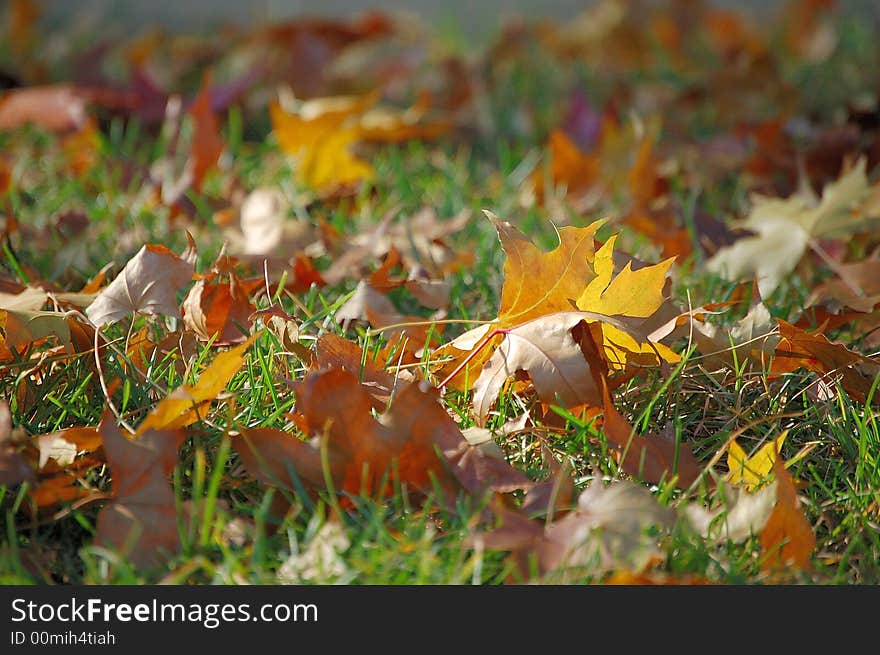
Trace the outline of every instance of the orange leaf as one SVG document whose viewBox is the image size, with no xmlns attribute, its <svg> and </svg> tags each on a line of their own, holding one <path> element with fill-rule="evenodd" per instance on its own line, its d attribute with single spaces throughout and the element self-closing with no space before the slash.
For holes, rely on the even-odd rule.
<svg viewBox="0 0 880 655">
<path fill-rule="evenodd" d="M 193 187 L 197 192 L 201 190 L 202 184 L 206 175 L 217 163 L 225 147 L 220 132 L 219 122 L 211 107 L 211 85 L 212 77 L 210 73 L 206 73 L 203 77 L 201 88 L 190 108 L 189 112 L 193 119 L 194 129 L 191 151 L 191 155 L 193 163 Z"/>
<path fill-rule="evenodd" d="M 184 384 L 173 391 L 151 411 L 137 429 L 137 435 L 142 435 L 149 430 L 168 430 L 182 428 L 206 417 L 207 407 L 225 388 L 228 383 L 244 363 L 245 353 L 258 335 L 254 334 L 242 344 L 217 355 L 213 362 L 203 371 L 195 385 L 191 386 Z"/>
<path fill-rule="evenodd" d="M 762 550 L 765 555 L 761 565 L 762 569 L 770 570 L 780 566 L 802 570 L 810 569 L 811 563 L 811 556 L 816 544 L 814 533 L 800 505 L 793 479 L 785 468 L 782 458 L 777 457 L 774 464 L 774 471 L 777 484 L 777 500 L 774 509 L 759 536 Z"/>
</svg>

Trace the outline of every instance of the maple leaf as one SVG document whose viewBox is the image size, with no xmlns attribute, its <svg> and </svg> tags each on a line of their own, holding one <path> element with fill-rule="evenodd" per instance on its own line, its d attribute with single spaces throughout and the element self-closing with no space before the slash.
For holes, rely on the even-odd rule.
<svg viewBox="0 0 880 655">
<path fill-rule="evenodd" d="M 727 464 L 729 471 L 727 479 L 731 484 L 740 485 L 751 491 L 755 491 L 767 483 L 788 433 L 787 429 L 777 438 L 761 447 L 755 454 L 748 456 L 734 438 L 728 446 Z"/>
<path fill-rule="evenodd" d="M 353 494 L 376 493 L 384 497 L 393 492 L 393 483 L 405 484 L 412 492 L 431 493 L 434 479 L 451 498 L 460 485 L 475 494 L 490 489 L 498 491 L 527 488 L 530 484 L 527 478 L 504 462 L 491 462 L 489 457 L 467 443 L 455 423 L 441 406 L 435 393 L 422 391 L 417 384 L 407 384 L 398 390 L 391 406 L 378 420 L 372 416 L 373 399 L 354 374 L 342 369 L 326 369 L 310 372 L 296 388 L 299 424 L 314 441 L 306 442 L 286 432 L 270 429 L 253 429 L 242 431 L 243 439 L 233 442 L 248 470 L 266 483 L 294 488 L 289 467 L 309 488 L 323 488 L 324 472 L 321 465 L 320 442 L 326 442 L 328 472 L 337 490 Z"/>
<path fill-rule="evenodd" d="M 211 106 L 211 91 L 212 77 L 210 73 L 206 73 L 203 77 L 201 89 L 190 107 L 189 112 L 193 119 L 194 129 L 191 146 L 192 174 L 192 185 L 195 192 L 200 192 L 206 175 L 217 163 L 225 147 L 220 132 L 219 122 Z"/>
<path fill-rule="evenodd" d="M 764 558 L 761 563 L 762 569 L 767 570 L 783 567 L 803 570 L 811 568 L 810 561 L 816 542 L 814 533 L 800 505 L 793 479 L 786 469 L 781 459 L 777 458 L 774 463 L 773 470 L 777 486 L 777 500 L 772 512 L 759 536 Z"/>
<path fill-rule="evenodd" d="M 137 428 L 137 434 L 141 435 L 150 430 L 171 430 L 184 427 L 204 418 L 207 407 L 225 388 L 231 379 L 244 363 L 245 352 L 259 335 L 255 333 L 243 343 L 217 355 L 210 365 L 203 371 L 196 384 L 192 386 L 184 384 L 178 387 L 156 405 Z"/>
<path fill-rule="evenodd" d="M 665 294 L 666 278 L 674 258 L 633 271 L 631 262 L 627 262 L 622 270 L 614 277 L 613 249 L 617 235 L 611 237 L 595 254 L 594 267 L 596 276 L 576 300 L 576 305 L 579 309 L 610 316 L 647 319 L 657 313 L 666 301 Z M 612 368 L 624 368 L 628 360 L 638 358 L 644 361 L 659 363 L 660 359 L 673 363 L 680 360 L 679 356 L 661 343 L 651 343 L 649 339 L 635 340 L 633 336 L 610 322 L 604 320 L 601 325 L 605 347 L 605 356 Z"/>
<path fill-rule="evenodd" d="M 875 360 L 848 349 L 843 345 L 830 342 L 824 335 L 809 333 L 778 318 L 779 339 L 770 368 L 773 373 L 787 373 L 802 368 L 817 373 L 827 384 L 838 377 L 841 385 L 847 393 L 863 403 L 871 391 L 873 380 L 880 371 L 880 364 Z"/>
<path fill-rule="evenodd" d="M 817 202 L 811 193 L 802 191 L 784 200 L 754 196 L 751 213 L 737 225 L 756 233 L 719 250 L 707 263 L 707 268 L 730 280 L 757 277 L 761 295 L 765 297 L 776 289 L 784 278 L 795 269 L 812 239 L 845 236 L 869 230 L 880 216 L 867 214 L 862 207 L 869 196 L 865 159 L 860 159 L 856 164 L 823 189 L 821 201 Z"/>
<path fill-rule="evenodd" d="M 80 90 L 69 84 L 30 87 L 9 91 L 0 98 L 0 130 L 12 130 L 31 123 L 49 131 L 64 132 L 80 129 L 85 125 L 87 118 L 86 108 L 88 99 Z"/>
<path fill-rule="evenodd" d="M 336 320 L 346 328 L 353 321 L 367 321 L 373 328 L 382 329 L 390 338 L 396 335 L 400 335 L 408 340 L 407 350 L 417 351 L 424 347 L 432 333 L 435 337 L 442 333 L 443 325 L 432 325 L 430 321 L 418 316 L 405 315 L 398 312 L 391 300 L 364 281 L 360 281 L 353 294 L 336 312 Z"/>
<path fill-rule="evenodd" d="M 120 320 L 133 313 L 139 312 L 146 314 L 179 317 L 180 313 L 176 297 L 176 292 L 192 279 L 194 271 L 193 263 L 179 257 L 162 245 L 144 245 L 109 285 L 103 289 L 86 309 L 86 315 L 97 327 Z"/>
<path fill-rule="evenodd" d="M 363 387 L 376 401 L 373 406 L 379 411 L 383 411 L 399 383 L 408 383 L 414 380 L 412 373 L 405 371 L 400 371 L 393 375 L 387 371 L 378 361 L 363 350 L 358 344 L 331 333 L 320 336 L 316 343 L 315 355 L 312 370 L 333 369 L 341 369 L 349 371 L 357 375 Z"/>
<path fill-rule="evenodd" d="M 674 522 L 674 512 L 660 505 L 646 488 L 631 482 L 617 480 L 608 485 L 596 480 L 579 496 L 576 507 L 561 518 L 546 525 L 530 519 L 520 512 L 503 508 L 495 508 L 502 525 L 487 533 L 475 535 L 468 541 L 492 550 L 511 550 L 521 576 L 528 576 L 530 557 L 534 557 L 542 580 L 552 582 L 576 579 L 586 573 L 593 574 L 620 569 L 639 572 L 659 557 L 658 538 L 651 530 L 668 530 Z"/>
<path fill-rule="evenodd" d="M 19 352 L 23 348 L 49 337 L 55 337 L 68 351 L 73 351 L 71 329 L 76 320 L 61 312 L 0 309 L 0 360 L 7 360 L 12 358 L 13 351 Z"/>
<path fill-rule="evenodd" d="M 559 312 L 532 319 L 506 331 L 474 383 L 473 408 L 481 424 L 485 422 L 491 407 L 506 381 L 520 370 L 528 373 L 540 399 L 547 404 L 558 404 L 567 408 L 583 404 L 598 404 L 601 397 L 588 364 L 579 345 L 572 336 L 572 329 L 591 315 L 578 312 Z"/>
<path fill-rule="evenodd" d="M 269 107 L 274 133 L 282 150 L 297 158 L 296 174 L 301 183 L 319 190 L 331 190 L 337 187 L 371 179 L 374 174 L 373 168 L 366 162 L 357 158 L 350 149 L 362 137 L 359 128 L 346 123 L 352 118 L 359 115 L 379 99 L 373 94 L 359 98 L 344 98 L 322 99 L 322 104 L 314 101 L 303 106 L 298 115 L 287 112 L 275 101 Z"/>
<path fill-rule="evenodd" d="M 725 484 L 719 485 L 716 495 L 721 497 L 721 503 L 716 509 L 708 510 L 696 503 L 688 503 L 681 511 L 692 527 L 703 537 L 721 543 L 731 542 L 740 544 L 763 530 L 777 502 L 777 483 L 774 479 L 753 493 L 745 487 L 731 487 Z"/>
<path fill-rule="evenodd" d="M 652 343 L 636 328 L 657 313 L 665 302 L 664 291 L 671 260 L 633 271 L 630 261 L 614 276 L 613 237 L 596 252 L 593 237 L 603 221 L 598 221 L 585 228 L 566 227 L 558 230 L 560 245 L 550 253 L 544 253 L 509 223 L 501 222 L 489 212 L 507 256 L 500 309 L 496 320 L 466 333 L 434 352 L 437 357 L 452 355 L 452 360 L 443 364 L 441 370 L 446 376 L 444 383 L 457 388 L 473 385 L 475 409 L 480 421 L 484 421 L 490 407 L 506 380 L 518 371 L 528 372 L 541 400 L 550 403 L 559 396 L 567 407 L 599 401 L 598 388 L 592 380 L 590 369 L 569 331 L 582 321 L 599 323 L 603 332 L 603 357 L 616 369 L 624 369 L 629 362 L 656 364 L 663 360 L 675 362 L 680 358 L 665 345 Z"/>
<path fill-rule="evenodd" d="M 240 280 L 230 269 L 227 282 L 216 281 L 221 273 L 221 268 L 229 268 L 220 262 L 224 255 L 220 255 L 208 275 L 197 281 L 189 291 L 182 304 L 184 324 L 201 339 L 206 341 L 213 338 L 212 346 L 224 346 L 244 341 L 250 332 L 251 316 L 257 309 L 250 299 L 250 294 L 263 286 L 264 281 L 260 279 Z"/>
<path fill-rule="evenodd" d="M 113 481 L 113 501 L 98 513 L 95 544 L 114 549 L 126 556 L 135 566 L 146 567 L 159 563 L 163 555 L 174 553 L 180 546 L 175 497 L 167 479 L 178 462 L 177 451 L 185 436 L 180 431 L 153 430 L 143 431 L 135 442 L 122 435 L 108 410 L 97 430 L 102 434 L 104 447 Z"/>
<path fill-rule="evenodd" d="M 25 481 L 35 480 L 35 471 L 28 462 L 21 454 L 14 444 L 13 435 L 12 419 L 8 404 L 5 399 L 0 399 L 0 485 L 11 487 Z"/>
</svg>

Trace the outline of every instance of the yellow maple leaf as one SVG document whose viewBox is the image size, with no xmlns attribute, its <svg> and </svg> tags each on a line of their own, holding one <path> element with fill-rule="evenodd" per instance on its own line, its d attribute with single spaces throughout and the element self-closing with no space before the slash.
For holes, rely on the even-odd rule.
<svg viewBox="0 0 880 655">
<path fill-rule="evenodd" d="M 665 301 L 663 292 L 671 260 L 634 271 L 629 264 L 615 277 L 612 255 L 615 239 L 611 238 L 597 252 L 594 235 L 605 221 L 599 220 L 585 227 L 564 227 L 556 229 L 560 244 L 549 252 L 543 251 L 511 224 L 500 220 L 490 212 L 485 212 L 496 228 L 506 258 L 500 307 L 495 321 L 467 333 L 435 351 L 436 356 L 450 358 L 439 372 L 453 377 L 445 382 L 454 388 L 463 389 L 473 386 L 485 364 L 503 338 L 499 331 L 509 329 L 550 314 L 569 312 L 575 309 L 609 317 L 602 325 L 605 356 L 611 369 L 620 370 L 629 364 L 656 365 L 662 360 L 676 362 L 680 357 L 667 347 L 637 339 L 621 327 L 621 320 L 629 327 L 638 324 L 655 313 Z M 465 367 L 464 357 L 469 358 Z"/>
<path fill-rule="evenodd" d="M 729 471 L 727 479 L 731 484 L 740 485 L 751 491 L 756 490 L 768 482 L 769 478 L 789 430 L 785 430 L 778 438 L 764 445 L 753 455 L 749 457 L 743 448 L 734 439 L 729 443 L 727 462 Z"/>
<path fill-rule="evenodd" d="M 350 147 L 361 138 L 356 118 L 375 101 L 375 96 L 366 96 L 360 99 L 341 98 L 332 103 L 328 102 L 321 106 L 304 104 L 299 114 L 287 112 L 276 102 L 271 103 L 269 109 L 274 133 L 281 149 L 297 159 L 296 174 L 300 182 L 315 189 L 326 191 L 336 187 L 372 179 L 374 171 L 371 165 L 354 155 Z"/>
<path fill-rule="evenodd" d="M 666 276 L 674 258 L 634 271 L 630 262 L 614 277 L 613 249 L 618 235 L 614 235 L 595 253 L 594 268 L 596 276 L 578 298 L 576 304 L 579 309 L 612 316 L 623 316 L 635 318 L 648 318 L 657 312 L 665 301 L 664 290 Z M 673 363 L 680 360 L 679 356 L 663 344 L 641 342 L 609 323 L 603 323 L 602 328 L 607 360 L 612 369 L 623 369 L 628 361 L 643 364 L 658 364 L 660 359 Z"/>
<path fill-rule="evenodd" d="M 195 385 L 182 385 L 170 393 L 166 398 L 159 402 L 138 427 L 136 433 L 139 437 L 149 430 L 170 430 L 184 427 L 204 418 L 207 407 L 225 388 L 234 375 L 244 363 L 245 352 L 257 337 L 256 333 L 242 344 L 218 355 L 210 365 L 203 371 Z"/>
</svg>

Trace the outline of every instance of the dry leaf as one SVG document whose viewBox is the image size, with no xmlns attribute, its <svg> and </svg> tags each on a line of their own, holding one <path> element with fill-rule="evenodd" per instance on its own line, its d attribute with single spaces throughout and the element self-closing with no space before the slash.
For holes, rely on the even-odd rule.
<svg viewBox="0 0 880 655">
<path fill-rule="evenodd" d="M 180 545 L 175 498 L 168 479 L 178 461 L 178 449 L 184 438 L 182 432 L 150 430 L 141 433 L 137 441 L 128 440 L 116 426 L 110 413 L 106 412 L 98 429 L 103 438 L 104 447 L 113 482 L 113 502 L 101 510 L 98 516 L 95 543 L 116 550 L 138 567 L 158 565 L 163 557 L 176 552 Z"/>
<path fill-rule="evenodd" d="M 761 447 L 755 454 L 748 456 L 734 438 L 728 446 L 727 464 L 729 471 L 726 479 L 732 484 L 742 486 L 750 491 L 755 491 L 768 482 L 788 433 L 786 429 L 779 437 Z"/>
<path fill-rule="evenodd" d="M 577 312 L 559 312 L 533 319 L 506 331 L 473 385 L 474 392 L 473 406 L 480 423 L 485 423 L 491 407 L 507 380 L 519 371 L 527 372 L 542 402 L 569 408 L 583 404 L 600 404 L 601 396 L 580 346 L 572 335 L 572 329 L 586 319 L 588 314 Z"/>
<path fill-rule="evenodd" d="M 77 130 L 83 127 L 87 121 L 86 107 L 87 97 L 73 86 L 66 84 L 58 85 L 30 87 L 7 91 L 0 99 L 0 130 L 14 130 L 30 123 L 48 131 L 63 132 Z"/>
<path fill-rule="evenodd" d="M 192 386 L 184 384 L 177 388 L 155 406 L 137 428 L 137 434 L 142 435 L 149 430 L 172 430 L 184 427 L 205 418 L 208 407 L 224 389 L 232 378 L 244 364 L 245 354 L 259 334 L 255 334 L 242 344 L 217 355 L 213 361 L 201 374 L 196 384 Z"/>
<path fill-rule="evenodd" d="M 865 159 L 860 159 L 856 165 L 842 174 L 838 180 L 826 186 L 819 203 L 808 193 L 802 191 L 784 200 L 764 197 L 753 197 L 753 206 L 749 216 L 737 225 L 756 233 L 720 250 L 707 263 L 707 269 L 731 280 L 754 278 L 758 280 L 761 296 L 766 297 L 776 289 L 784 278 L 793 271 L 803 255 L 811 239 L 833 237 L 841 237 L 870 230 L 880 216 L 868 216 L 861 208 L 869 196 Z"/>
<path fill-rule="evenodd" d="M 766 570 L 772 570 L 778 567 L 792 568 L 802 570 L 811 569 L 811 557 L 816 544 L 815 536 L 809 522 L 803 512 L 792 477 L 785 468 L 781 459 L 777 458 L 774 464 L 774 472 L 777 489 L 777 501 L 771 514 L 759 536 L 764 556 L 761 566 Z"/>
<path fill-rule="evenodd" d="M 177 292 L 192 279 L 194 268 L 192 263 L 186 261 L 161 245 L 145 245 L 125 266 L 109 286 L 102 290 L 86 310 L 87 317 L 98 327 L 120 320 L 133 313 L 179 317 L 180 313 L 176 297 Z"/>
<path fill-rule="evenodd" d="M 33 481 L 36 476 L 33 468 L 18 450 L 13 442 L 13 432 L 11 414 L 6 400 L 0 400 L 0 485 L 11 487 L 25 481 Z"/>
</svg>

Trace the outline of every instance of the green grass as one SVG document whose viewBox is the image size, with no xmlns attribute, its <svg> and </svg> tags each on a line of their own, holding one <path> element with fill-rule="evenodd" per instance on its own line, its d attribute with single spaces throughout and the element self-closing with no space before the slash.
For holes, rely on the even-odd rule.
<svg viewBox="0 0 880 655">
<path fill-rule="evenodd" d="M 244 188 L 277 187 L 311 220 L 322 219 L 345 235 L 368 229 L 393 210 L 406 217 L 429 205 L 443 219 L 469 208 L 474 219 L 449 241 L 456 250 L 473 254 L 473 264 L 453 274 L 449 317 L 463 322 L 446 326 L 444 342 L 467 329 L 467 322 L 494 318 L 499 303 L 504 257 L 495 232 L 480 210 L 488 209 L 515 223 L 543 248 L 556 245 L 551 215 L 542 207 L 521 205 L 519 193 L 525 175 L 538 163 L 548 130 L 560 120 L 560 99 L 572 80 L 590 73 L 560 69 L 540 55 L 516 61 L 488 97 L 494 131 L 476 138 L 382 146 L 370 154 L 377 181 L 351 200 L 302 206 L 290 165 L 279 152 L 263 115 L 252 119 L 233 109 L 223 126 L 229 169 L 211 174 L 202 195 L 191 195 L 197 214 L 189 223 L 171 223 L 166 207 L 150 204 L 136 181 L 126 185 L 126 166 L 147 166 L 165 153 L 164 139 L 135 122 L 116 119 L 102 126 L 101 162 L 79 180 L 63 172 L 57 137 L 31 128 L 0 135 L 0 151 L 15 155 L 14 184 L 2 201 L 32 237 L 6 239 L 2 273 L 25 283 L 35 277 L 68 290 L 78 289 L 112 259 L 115 272 L 145 243 L 161 243 L 178 252 L 185 248 L 187 228 L 200 246 L 197 270 L 205 270 L 220 250 L 224 235 L 213 223 L 210 199 L 221 195 L 223 177 L 233 172 Z M 469 538 L 486 528 L 486 500 L 463 496 L 414 506 L 404 489 L 383 501 L 355 495 L 345 509 L 329 490 L 314 496 L 266 487 L 248 477 L 230 444 L 229 433 L 244 427 L 285 427 L 296 400 L 286 379 L 301 379 L 307 368 L 268 333 L 254 343 L 245 364 L 207 418 L 191 428 L 172 477 L 183 549 L 156 569 L 135 569 L 125 555 L 92 545 L 100 503 L 58 508 L 55 514 L 32 515 L 25 487 L 0 488 L 0 583 L 175 584 L 267 584 L 280 582 L 368 584 L 497 584 L 518 578 L 504 551 L 476 549 Z M 761 571 L 757 538 L 741 544 L 707 542 L 681 522 L 660 543 L 665 557 L 658 570 L 673 577 L 727 584 L 789 582 L 824 584 L 880 584 L 880 432 L 874 406 L 855 402 L 840 388 L 829 401 L 814 400 L 809 391 L 817 377 L 798 372 L 777 380 L 746 364 L 735 370 L 708 370 L 694 354 L 667 379 L 651 372 L 617 391 L 618 408 L 642 431 L 658 432 L 669 426 L 676 438 L 689 444 L 701 463 L 707 463 L 737 429 L 752 426 L 740 439 L 747 450 L 789 428 L 784 457 L 807 451 L 791 469 L 817 540 L 813 570 L 774 579 Z M 26 361 L 4 365 L 0 374 L 0 396 L 9 401 L 14 423 L 35 436 L 71 426 L 97 425 L 107 403 L 91 354 L 62 362 L 37 381 Z M 603 477 L 624 477 L 612 458 L 604 434 L 595 422 L 557 408 L 545 426 L 498 440 L 509 462 L 537 480 L 546 474 L 541 447 L 569 464 L 580 489 Z M 171 389 L 194 381 L 214 351 L 202 345 L 191 362 L 169 356 L 152 364 L 148 380 L 118 356 L 103 360 L 105 376 L 125 378 L 112 401 L 133 425 Z M 308 347 L 321 333 L 338 332 L 368 348 L 382 346 L 384 337 L 356 326 L 343 333 L 333 314 L 358 282 L 352 278 L 335 287 L 314 288 L 296 298 L 286 290 L 277 297 L 283 308 L 301 319 L 301 342 Z M 702 255 L 678 263 L 673 297 L 682 305 L 727 300 L 736 286 L 702 270 Z M 832 77 L 833 68 L 866 56 L 865 36 L 860 30 L 846 49 L 817 72 L 792 69 L 789 76 L 809 91 Z M 795 320 L 811 288 L 795 274 L 766 301 L 774 317 Z M 700 191 L 701 203 L 725 216 L 737 216 L 745 195 L 737 180 Z M 603 239 L 622 228 L 621 249 L 656 260 L 656 248 L 642 236 L 612 222 L 600 233 Z M 497 403 L 496 427 L 530 407 L 528 400 L 507 389 Z M 62 212 L 84 212 L 88 230 L 70 239 L 52 226 Z M 465 428 L 472 424 L 469 393 L 448 393 L 444 402 Z M 682 493 L 666 482 L 652 487 L 659 501 L 673 508 L 682 503 Z M 110 475 L 100 466 L 85 479 L 91 486 L 109 492 Z M 587 570 L 567 573 L 565 582 L 600 582 L 605 574 Z M 625 81 L 636 83 L 644 75 L 686 85 L 663 66 Z M 574 218 L 581 226 L 604 214 L 615 218 L 615 203 L 607 202 L 593 215 Z M 401 312 L 428 314 L 403 296 L 391 294 Z M 131 327 L 125 323 L 106 330 L 107 337 L 121 344 Z M 531 110 L 532 126 L 525 131 L 519 121 L 524 108 Z M 819 111 L 831 100 L 813 90 Z M 680 197 L 691 194 L 684 179 L 677 181 Z M 712 118 L 694 114 L 695 131 Z M 140 317 L 133 327 L 162 328 Z M 737 307 L 724 320 L 733 321 L 745 311 Z M 698 500 L 710 500 L 705 489 L 695 491 Z"/>
</svg>

